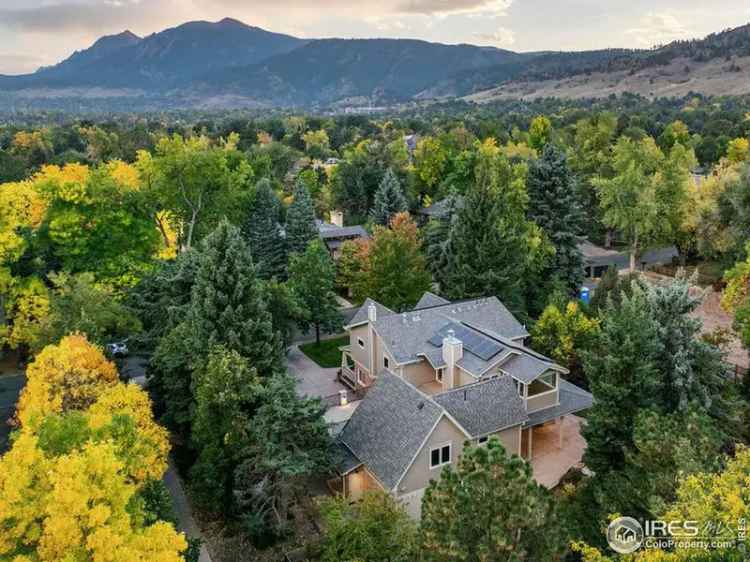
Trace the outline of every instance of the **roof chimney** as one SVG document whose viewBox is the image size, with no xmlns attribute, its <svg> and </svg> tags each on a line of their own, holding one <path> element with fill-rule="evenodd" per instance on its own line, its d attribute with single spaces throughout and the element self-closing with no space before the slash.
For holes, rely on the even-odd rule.
<svg viewBox="0 0 750 562">
<path fill-rule="evenodd" d="M 463 356 L 463 345 L 461 341 L 455 337 L 455 333 L 451 328 L 443 340 L 442 351 L 443 359 L 446 364 L 445 376 L 443 378 L 443 382 L 444 390 L 449 390 L 455 387 L 457 364 Z"/>
<path fill-rule="evenodd" d="M 377 319 L 377 310 L 375 305 L 372 301 L 368 307 L 368 320 L 371 322 L 375 322 Z"/>
<path fill-rule="evenodd" d="M 330 213 L 330 219 L 332 224 L 338 227 L 343 228 L 344 224 L 344 216 L 343 211 L 339 210 L 332 210 Z"/>
</svg>

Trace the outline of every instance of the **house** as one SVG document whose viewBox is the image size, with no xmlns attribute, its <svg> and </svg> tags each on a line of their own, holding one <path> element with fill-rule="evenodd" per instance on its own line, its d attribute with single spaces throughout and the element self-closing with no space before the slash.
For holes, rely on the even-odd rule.
<svg viewBox="0 0 750 562">
<path fill-rule="evenodd" d="M 581 239 L 578 248 L 584 259 L 585 278 L 600 278 L 610 267 L 614 267 L 619 271 L 629 270 L 630 264 L 630 257 L 628 252 L 622 252 L 597 246 L 586 239 Z M 642 270 L 650 266 L 671 264 L 680 254 L 675 246 L 666 246 L 647 250 L 637 257 L 637 264 Z"/>
<path fill-rule="evenodd" d="M 369 240 L 370 236 L 363 226 L 359 225 L 345 227 L 343 212 L 339 210 L 334 210 L 330 213 L 331 218 L 329 223 L 320 220 L 316 220 L 316 224 L 319 234 L 333 260 L 337 262 L 341 254 L 341 247 L 343 243 L 349 240 L 355 240 L 361 238 Z"/>
<path fill-rule="evenodd" d="M 333 260 L 337 262 L 341 255 L 341 247 L 347 240 L 365 239 L 369 239 L 371 235 L 360 225 L 345 227 L 339 224 L 328 223 L 318 220 L 316 222 L 320 238 L 321 238 Z"/>
<path fill-rule="evenodd" d="M 366 301 L 346 328 L 351 342 L 342 349 L 341 380 L 353 390 L 366 394 L 348 421 L 338 429 L 340 492 L 355 501 L 368 489 L 382 489 L 394 495 L 414 517 L 419 517 L 422 495 L 430 480 L 439 477 L 441 467 L 456 463 L 466 441 L 481 444 L 495 435 L 510 453 L 533 459 L 536 432 L 550 433 L 547 426 L 555 423 L 562 443 L 563 418 L 592 406 L 592 395 L 564 380 L 567 370 L 525 346 L 527 330 L 496 297 L 454 303 L 426 292 L 412 312 L 396 313 L 374 301 Z M 573 464 L 556 467 L 560 477 Z"/>
</svg>

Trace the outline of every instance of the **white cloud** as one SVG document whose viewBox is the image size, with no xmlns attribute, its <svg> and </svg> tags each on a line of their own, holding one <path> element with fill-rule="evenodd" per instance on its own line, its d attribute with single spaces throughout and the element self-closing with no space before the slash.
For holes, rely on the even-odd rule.
<svg viewBox="0 0 750 562">
<path fill-rule="evenodd" d="M 640 19 L 638 26 L 626 30 L 626 34 L 633 37 L 640 46 L 647 47 L 663 44 L 679 39 L 690 37 L 693 35 L 690 29 L 679 21 L 674 15 L 664 12 L 660 13 L 654 12 L 649 12 Z"/>
<path fill-rule="evenodd" d="M 495 32 L 488 33 L 478 32 L 473 35 L 480 43 L 507 48 L 513 46 L 516 41 L 515 31 L 504 27 L 498 27 Z"/>
</svg>

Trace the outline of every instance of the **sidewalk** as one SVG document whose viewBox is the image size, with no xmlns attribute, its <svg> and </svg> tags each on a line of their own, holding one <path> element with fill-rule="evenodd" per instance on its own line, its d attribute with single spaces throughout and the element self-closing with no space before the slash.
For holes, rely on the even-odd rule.
<svg viewBox="0 0 750 562">
<path fill-rule="evenodd" d="M 168 469 L 163 478 L 164 483 L 171 495 L 174 509 L 178 521 L 177 526 L 177 530 L 185 533 L 186 537 L 191 538 L 202 538 L 202 535 L 193 517 L 189 501 L 184 492 L 183 485 L 170 456 Z M 201 547 L 199 562 L 213 562 L 209 553 L 205 543 Z"/>
</svg>

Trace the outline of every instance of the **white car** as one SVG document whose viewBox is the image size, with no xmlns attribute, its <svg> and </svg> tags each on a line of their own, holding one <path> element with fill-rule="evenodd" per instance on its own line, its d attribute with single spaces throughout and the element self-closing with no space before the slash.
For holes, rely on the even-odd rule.
<svg viewBox="0 0 750 562">
<path fill-rule="evenodd" d="M 114 342 L 106 345 L 106 350 L 114 357 L 124 357 L 128 355 L 129 351 L 126 342 Z"/>
</svg>

